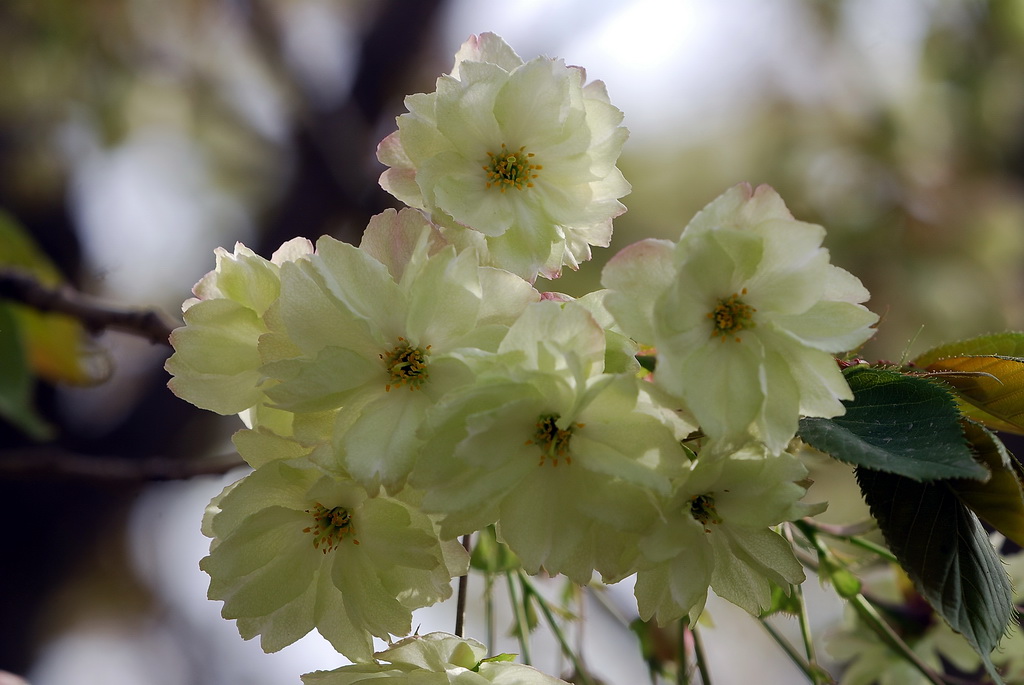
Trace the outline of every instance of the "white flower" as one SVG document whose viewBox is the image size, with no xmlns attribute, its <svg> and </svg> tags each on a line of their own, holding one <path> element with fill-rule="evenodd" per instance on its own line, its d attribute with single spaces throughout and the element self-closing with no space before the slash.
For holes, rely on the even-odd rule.
<svg viewBox="0 0 1024 685">
<path fill-rule="evenodd" d="M 385 679 L 396 685 L 488 685 L 494 683 L 502 685 L 568 685 L 563 681 L 544 674 L 528 666 L 512 663 L 504 657 L 485 659 L 486 648 L 477 641 L 443 633 L 433 633 L 425 635 L 409 637 L 376 654 L 376 659 L 387 663 L 359 664 L 303 675 L 303 685 L 349 685 Z"/>
<path fill-rule="evenodd" d="M 407 209 L 397 213 L 392 209 L 372 219 L 359 248 L 323 236 L 317 243 L 316 253 L 306 260 L 285 265 L 281 273 L 281 294 L 271 333 L 260 341 L 265 363 L 260 369 L 271 381 L 265 391 L 276 407 L 324 424 L 323 435 L 334 443 L 338 466 L 370 490 L 382 483 L 391 494 L 401 489 L 421 442 L 416 433 L 428 411 L 445 393 L 473 380 L 472 359 L 496 350 L 509 325 L 527 304 L 540 298 L 527 282 L 505 271 L 479 265 L 473 252 L 456 253 L 418 211 Z"/>
<path fill-rule="evenodd" d="M 422 507 L 437 514 L 444 538 L 474 531 L 496 521 L 498 534 L 518 556 L 528 572 L 562 573 L 579 583 L 588 583 L 595 568 L 605 576 L 628 573 L 637 534 L 656 516 L 656 493 L 668 494 L 668 479 L 661 469 L 687 460 L 677 438 L 688 430 L 674 425 L 642 390 L 644 383 L 631 374 L 604 374 L 605 332 L 581 305 L 546 301 L 531 305 L 506 335 L 493 367 L 481 372 L 475 384 L 449 396 L 434 414 L 421 455 L 410 481 L 425 491 Z"/>
<path fill-rule="evenodd" d="M 797 483 L 807 472 L 797 458 L 787 453 L 766 455 L 763 446 L 751 445 L 735 453 L 702 455 L 691 464 L 689 472 L 676 483 L 676 491 L 663 507 L 663 517 L 651 527 L 639 542 L 642 558 L 634 587 L 640 615 L 645 621 L 653 617 L 663 626 L 688 614 L 692 625 L 703 610 L 709 586 L 719 595 L 756 615 L 771 604 L 771 583 L 784 587 L 802 582 L 805 576 L 788 543 L 769 527 L 813 513 L 812 507 L 798 503 L 806 489 Z"/>
<path fill-rule="evenodd" d="M 216 249 L 216 268 L 204 276 L 193 289 L 196 296 L 183 304 L 185 326 L 175 330 L 169 339 L 175 350 L 164 366 L 173 377 L 168 386 L 178 396 L 202 408 L 222 414 L 244 413 L 265 399 L 260 388 L 262 377 L 259 368 L 262 363 L 258 348 L 259 337 L 268 331 L 264 318 L 280 293 L 280 264 L 301 259 L 313 251 L 306 239 L 293 239 L 281 247 L 268 262 L 238 242 L 232 254 L 221 248 Z"/>
<path fill-rule="evenodd" d="M 456 244 L 484 246 L 492 263 L 532 281 L 539 274 L 551 279 L 558 276 L 564 264 L 574 269 L 590 257 L 590 246 L 608 246 L 612 230 L 611 221 L 625 210 L 619 199 L 631 189 L 615 165 L 627 135 L 620 111 L 610 104 L 604 85 L 597 81 L 584 85 L 585 71 L 545 57 L 525 62 L 496 35 L 488 33 L 470 38 L 459 51 L 451 74 L 438 79 L 436 92 L 406 97 L 408 113 L 398 117 L 398 130 L 380 144 L 377 157 L 390 168 L 381 176 L 381 186 L 406 204 L 429 211 L 436 222 L 450 228 L 447 234 Z M 465 234 L 466 227 L 481 233 L 476 239 Z"/>
<path fill-rule="evenodd" d="M 450 578 L 466 571 L 468 558 L 458 541 L 439 542 L 430 519 L 401 501 L 382 496 L 373 497 L 354 482 L 327 476 L 303 458 L 268 461 L 212 501 L 202 529 L 212 539 L 210 554 L 199 564 L 210 576 L 209 598 L 224 601 L 223 617 L 237 619 L 239 632 L 246 640 L 260 634 L 262 647 L 267 652 L 279 650 L 315 628 L 340 652 L 354 661 L 369 661 L 372 656 L 372 635 L 384 639 L 411 632 L 411 611 L 451 596 Z M 257 444 L 261 434 L 249 431 L 247 441 L 238 443 L 240 449 Z M 280 447 L 272 438 L 270 448 Z"/>
<path fill-rule="evenodd" d="M 604 302 L 628 336 L 657 349 L 656 383 L 687 403 L 708 436 L 739 446 L 751 438 L 765 442 L 773 452 L 782 450 L 795 433 L 799 416 L 833 417 L 846 411 L 840 401 L 853 396 L 832 355 L 856 348 L 870 337 L 878 317 L 860 305 L 869 295 L 856 277 L 829 263 L 829 252 L 821 246 L 824 228 L 794 220 L 776 192 L 765 185 L 754 189 L 746 184 L 734 187 L 707 206 L 687 226 L 677 244 L 659 240 L 646 240 L 622 250 L 604 269 L 603 284 L 612 291 Z"/>
</svg>

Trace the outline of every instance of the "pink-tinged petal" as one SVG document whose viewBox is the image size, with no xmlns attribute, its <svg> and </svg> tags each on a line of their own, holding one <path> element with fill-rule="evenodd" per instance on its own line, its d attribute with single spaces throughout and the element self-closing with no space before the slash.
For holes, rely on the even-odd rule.
<svg viewBox="0 0 1024 685">
<path fill-rule="evenodd" d="M 601 285 L 610 290 L 605 300 L 605 305 L 625 334 L 642 344 L 651 345 L 655 342 L 654 313 L 655 302 L 674 280 L 676 273 L 673 257 L 673 243 L 663 240 L 648 239 L 624 248 L 607 263 L 602 273 Z"/>
<path fill-rule="evenodd" d="M 512 71 L 524 63 L 517 53 L 502 39 L 494 33 L 486 32 L 479 35 L 471 35 L 455 55 L 455 60 L 451 75 L 456 78 L 461 78 L 460 67 L 463 62 L 488 62 L 501 67 L 507 71 Z"/>
</svg>

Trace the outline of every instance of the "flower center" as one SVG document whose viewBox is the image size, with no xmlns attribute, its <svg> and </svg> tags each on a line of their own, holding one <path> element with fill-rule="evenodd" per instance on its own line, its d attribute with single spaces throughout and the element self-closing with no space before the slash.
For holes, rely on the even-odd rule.
<svg viewBox="0 0 1024 685">
<path fill-rule="evenodd" d="M 705 494 L 692 497 L 690 501 L 690 515 L 704 527 L 705 534 L 711 532 L 708 527 L 708 523 L 719 524 L 723 521 L 718 515 L 715 506 L 714 497 L 710 494 Z"/>
<path fill-rule="evenodd" d="M 497 187 L 503 194 L 507 188 L 512 187 L 521 190 L 525 187 L 533 187 L 533 179 L 538 177 L 537 171 L 542 170 L 542 165 L 531 163 L 535 153 L 527 153 L 524 145 L 515 151 L 507 149 L 506 144 L 502 143 L 500 151 L 496 154 L 491 152 L 486 152 L 491 161 L 481 167 L 487 172 L 486 188 Z"/>
<path fill-rule="evenodd" d="M 303 529 L 303 532 L 313 534 L 313 548 L 319 549 L 325 554 L 337 548 L 345 538 L 346 535 L 354 536 L 355 532 L 349 511 L 343 507 L 328 508 L 317 502 L 312 509 L 306 509 L 305 512 L 312 515 L 314 522 L 312 526 Z M 352 536 L 353 544 L 358 545 L 359 541 Z"/>
<path fill-rule="evenodd" d="M 712 337 L 719 336 L 723 343 L 730 337 L 733 337 L 736 342 L 740 342 L 739 332 L 746 329 L 752 328 L 756 325 L 753 319 L 755 308 L 743 302 L 740 296 L 748 294 L 745 287 L 739 294 L 735 293 L 727 298 L 720 300 L 714 310 L 705 315 L 713 321 Z"/>
<path fill-rule="evenodd" d="M 392 386 L 408 385 L 410 390 L 414 390 L 420 387 L 428 378 L 428 367 L 426 361 L 430 351 L 429 345 L 424 349 L 413 347 L 403 338 L 399 336 L 397 345 L 390 351 L 379 356 L 385 363 L 389 376 L 389 381 L 384 389 L 389 392 Z"/>
<path fill-rule="evenodd" d="M 564 458 L 567 464 L 571 464 L 572 460 L 569 450 L 571 438 L 575 428 L 583 428 L 584 424 L 576 423 L 565 429 L 560 429 L 557 425 L 560 414 L 542 414 L 538 418 L 536 431 L 531 439 L 526 441 L 526 445 L 537 444 L 541 449 L 541 457 L 538 465 L 543 466 L 546 459 L 551 459 L 553 466 L 557 467 L 559 459 Z"/>
</svg>

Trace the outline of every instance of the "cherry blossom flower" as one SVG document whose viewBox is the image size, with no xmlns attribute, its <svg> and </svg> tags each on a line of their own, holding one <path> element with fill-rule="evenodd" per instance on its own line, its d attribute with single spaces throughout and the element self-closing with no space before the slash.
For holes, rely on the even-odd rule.
<svg viewBox="0 0 1024 685">
<path fill-rule="evenodd" d="M 586 83 L 584 69 L 566 66 L 562 60 L 541 57 L 525 62 L 494 33 L 471 37 L 458 52 L 451 74 L 440 77 L 435 93 L 412 95 L 405 100 L 409 112 L 398 117 L 398 130 L 381 142 L 377 157 L 390 168 L 381 175 L 381 187 L 410 206 L 426 210 L 455 244 L 480 248 L 493 264 L 533 281 L 538 274 L 555 279 L 565 265 L 574 268 L 591 257 L 591 246 L 608 246 L 612 230 L 612 219 L 626 210 L 618 200 L 631 189 L 615 165 L 627 135 L 620 111 L 611 105 L 603 82 Z"/>
<path fill-rule="evenodd" d="M 210 553 L 199 566 L 210 575 L 209 598 L 224 601 L 222 616 L 236 620 L 243 639 L 260 635 L 264 652 L 277 651 L 316 628 L 338 651 L 354 661 L 369 661 L 372 657 L 372 635 L 384 639 L 410 633 L 412 610 L 447 598 L 451 593 L 451 577 L 465 573 L 469 559 L 458 541 L 439 542 L 431 519 L 398 499 L 373 495 L 353 481 L 326 474 L 305 457 L 271 460 L 228 488 L 211 503 L 202 529 L 212 540 Z M 238 443 L 240 448 L 251 446 L 259 453 L 260 434 L 250 431 L 248 441 Z"/>
<path fill-rule="evenodd" d="M 677 243 L 649 239 L 625 248 L 605 267 L 602 283 L 612 291 L 604 301 L 626 334 L 657 349 L 656 383 L 687 403 L 708 436 L 739 446 L 752 438 L 765 442 L 773 452 L 782 450 L 795 433 L 799 416 L 835 417 L 845 412 L 841 401 L 853 397 L 832 355 L 854 349 L 871 337 L 877 317 L 860 304 L 869 294 L 856 277 L 829 262 L 829 252 L 821 246 L 824 228 L 794 220 L 777 193 L 766 185 L 754 189 L 745 184 L 732 188 L 702 210 L 688 225 Z"/>
</svg>

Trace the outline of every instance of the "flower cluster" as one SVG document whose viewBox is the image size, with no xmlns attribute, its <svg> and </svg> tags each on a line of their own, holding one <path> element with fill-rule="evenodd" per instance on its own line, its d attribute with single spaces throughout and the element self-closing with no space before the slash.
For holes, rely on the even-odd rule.
<svg viewBox="0 0 1024 685">
<path fill-rule="evenodd" d="M 529 573 L 561 574 L 584 585 L 598 572 L 607 583 L 635 574 L 639 614 L 664 623 L 701 614 L 709 589 L 755 614 L 769 607 L 773 590 L 804 580 L 789 543 L 773 527 L 816 511 L 803 503 L 806 469 L 786 449 L 801 416 L 836 416 L 851 394 L 832 356 L 865 342 L 877 318 L 861 305 L 868 295 L 856 278 L 829 263 L 821 228 L 794 220 L 774 190 L 738 185 L 713 202 L 687 226 L 678 242 L 644 241 L 624 250 L 603 272 L 606 289 L 579 299 L 537 292 L 531 282 L 589 258 L 591 245 L 605 245 L 628 188 L 615 164 L 626 135 L 600 81 L 584 85 L 583 70 L 543 57 L 525 63 L 495 35 L 470 38 L 433 94 L 411 96 L 394 132 L 379 147 L 383 186 L 411 207 L 373 217 L 358 248 L 335 240 L 291 241 L 267 261 L 243 247 L 217 253 L 217 267 L 197 285 L 167 365 L 174 393 L 198 406 L 244 419 L 234 443 L 253 470 L 211 502 L 202 530 L 214 540 L 201 567 L 211 576 L 210 593 L 247 639 L 260 634 L 265 650 L 278 650 L 315 628 L 357 666 L 305 676 L 305 683 L 347 683 L 382 677 L 425 683 L 556 683 L 524 666 L 485 660 L 482 645 L 450 636 L 430 635 L 408 639 L 375 656 L 371 639 L 408 635 L 413 610 L 449 597 L 452 577 L 466 573 L 468 557 L 456 538 L 492 526 Z M 639 351 L 657 350 L 653 375 L 637 361 Z"/>
</svg>

